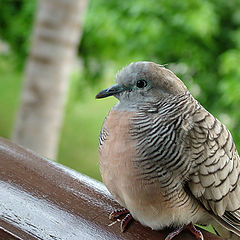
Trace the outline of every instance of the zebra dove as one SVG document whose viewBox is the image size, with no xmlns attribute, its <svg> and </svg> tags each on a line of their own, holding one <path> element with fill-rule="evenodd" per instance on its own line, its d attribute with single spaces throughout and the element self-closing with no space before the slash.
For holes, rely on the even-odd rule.
<svg viewBox="0 0 240 240">
<path fill-rule="evenodd" d="M 99 138 L 100 169 L 103 181 L 112 195 L 125 209 L 112 213 L 111 218 L 117 217 L 122 214 L 127 214 L 122 223 L 122 231 L 132 218 L 155 230 L 159 230 L 170 226 L 178 229 L 165 238 L 171 239 L 187 226 L 198 239 L 203 239 L 201 232 L 195 228 L 193 224 L 212 224 L 219 235 L 226 239 L 240 239 L 240 165 L 239 156 L 230 133 L 226 127 L 197 102 L 180 79 L 169 70 L 162 66 L 151 62 L 136 62 L 129 65 L 121 70 L 116 77 L 116 84 L 98 93 L 95 98 L 103 98 L 114 95 L 119 101 L 110 111 L 103 124 Z"/>
</svg>

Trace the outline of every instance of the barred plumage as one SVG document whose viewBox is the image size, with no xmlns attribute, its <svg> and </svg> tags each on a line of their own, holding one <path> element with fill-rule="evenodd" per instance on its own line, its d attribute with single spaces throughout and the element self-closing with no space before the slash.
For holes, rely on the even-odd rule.
<svg viewBox="0 0 240 240">
<path fill-rule="evenodd" d="M 118 73 L 116 80 L 118 84 L 97 94 L 97 99 L 113 95 L 119 99 L 119 103 L 111 110 L 103 125 L 99 139 L 100 168 L 103 180 L 109 190 L 117 201 L 123 206 L 128 209 L 135 219 L 154 229 L 161 229 L 167 226 L 181 226 L 190 222 L 204 224 L 213 224 L 219 233 L 227 239 L 240 239 L 240 160 L 231 135 L 226 127 L 206 110 L 194 99 L 185 86 L 172 72 L 157 64 L 148 62 L 139 62 L 131 64 Z"/>
<path fill-rule="evenodd" d="M 108 134 L 108 133 L 107 129 L 103 128 L 102 128 L 99 135 L 99 149 L 100 151 L 102 147 L 107 138 Z"/>
<path fill-rule="evenodd" d="M 174 172 L 174 175 L 179 175 L 184 176 L 186 172 L 187 167 L 184 163 L 184 155 L 187 151 L 185 143 L 183 146 L 182 142 L 187 140 L 184 139 L 187 130 L 180 128 L 186 118 L 192 110 L 189 106 L 191 96 L 188 94 L 181 96 L 179 96 L 175 99 L 170 99 L 166 98 L 161 102 L 159 102 L 153 106 L 159 110 L 153 114 L 148 110 L 151 109 L 152 102 L 140 107 L 134 117 L 130 121 L 130 133 L 137 142 L 136 150 L 138 155 L 136 161 L 136 167 L 139 167 L 141 173 L 142 172 L 143 176 L 148 175 L 152 172 L 151 179 L 156 178 L 157 181 L 161 182 L 161 171 L 166 171 Z M 149 172 L 149 168 L 153 168 L 154 171 Z M 184 165 L 184 169 L 178 169 L 183 165 Z"/>
</svg>

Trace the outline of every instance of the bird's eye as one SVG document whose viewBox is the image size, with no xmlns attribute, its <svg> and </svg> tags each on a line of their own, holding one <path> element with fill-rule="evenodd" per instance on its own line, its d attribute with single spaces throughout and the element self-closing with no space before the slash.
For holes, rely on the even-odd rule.
<svg viewBox="0 0 240 240">
<path fill-rule="evenodd" d="M 147 86 L 147 81 L 143 79 L 141 79 L 136 82 L 136 86 L 139 88 L 143 88 Z"/>
</svg>

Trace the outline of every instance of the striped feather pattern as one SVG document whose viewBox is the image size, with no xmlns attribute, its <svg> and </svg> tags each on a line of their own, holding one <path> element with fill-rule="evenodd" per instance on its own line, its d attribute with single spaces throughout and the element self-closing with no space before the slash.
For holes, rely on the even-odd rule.
<svg viewBox="0 0 240 240">
<path fill-rule="evenodd" d="M 190 196 L 183 190 L 184 184 L 188 177 L 192 164 L 190 160 L 190 152 L 189 143 L 190 145 L 189 132 L 193 126 L 191 116 L 195 110 L 194 103 L 195 101 L 189 93 L 183 95 L 179 95 L 174 98 L 166 98 L 162 101 L 155 103 L 153 107 L 152 103 L 141 106 L 139 110 L 131 120 L 131 128 L 130 133 L 131 135 L 137 143 L 136 149 L 138 157 L 134 161 L 135 166 L 139 171 L 139 178 L 145 182 L 145 184 L 150 184 L 158 182 L 163 190 L 165 201 L 172 201 L 172 207 L 181 206 L 185 204 L 193 204 L 192 209 L 193 215 L 198 209 L 198 205 L 194 204 L 189 200 Z"/>
<path fill-rule="evenodd" d="M 228 229 L 233 231 L 240 236 L 240 166 L 239 157 L 231 135 L 227 128 L 219 121 L 202 107 L 198 103 L 198 110 L 193 114 L 194 127 L 190 133 L 192 152 L 192 157 L 194 164 L 194 166 L 191 171 L 189 186 L 194 196 L 200 200 L 208 210 L 212 211 L 219 221 L 227 227 Z"/>
<path fill-rule="evenodd" d="M 99 152 L 102 148 L 104 143 L 107 138 L 108 134 L 109 134 L 106 128 L 102 127 L 102 128 L 99 135 Z"/>
<path fill-rule="evenodd" d="M 139 178 L 149 184 L 159 182 L 162 189 L 164 189 L 166 201 L 172 201 L 174 206 L 180 206 L 192 202 L 187 199 L 191 196 L 183 190 L 186 183 L 193 195 L 204 205 L 206 209 L 212 212 L 220 222 L 235 233 L 240 234 L 240 196 L 240 170 L 239 157 L 231 135 L 227 128 L 208 112 L 188 93 L 169 99 L 167 98 L 158 103 L 141 106 L 135 116 L 131 120 L 131 128 L 130 133 L 133 138 L 137 140 L 137 145 L 136 147 L 138 156 L 135 162 L 135 166 L 140 170 Z M 197 211 L 197 207 L 193 203 L 192 210 L 193 212 Z"/>
</svg>

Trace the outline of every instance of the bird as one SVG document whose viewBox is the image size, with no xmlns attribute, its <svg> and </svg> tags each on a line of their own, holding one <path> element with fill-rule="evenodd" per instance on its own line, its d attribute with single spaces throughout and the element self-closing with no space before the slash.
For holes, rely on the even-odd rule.
<svg viewBox="0 0 240 240">
<path fill-rule="evenodd" d="M 165 239 L 170 240 L 187 228 L 195 235 L 196 239 L 204 239 L 201 231 L 195 228 L 194 224 L 206 225 L 211 224 L 214 228 L 217 234 L 225 239 L 232 240 L 240 240 L 240 162 L 238 153 L 231 134 L 227 127 L 203 107 L 191 94 L 183 82 L 171 71 L 164 66 L 153 62 L 141 61 L 131 63 L 116 74 L 116 84 L 99 92 L 96 96 L 97 99 L 113 96 L 119 100 L 105 118 L 99 136 L 99 148 L 100 170 L 103 182 L 113 197 L 123 208 L 115 211 L 110 214 L 111 219 L 124 215 L 121 225 L 121 230 L 125 231 L 132 219 L 139 221 L 142 225 L 147 226 L 154 230 L 159 230 L 170 227 L 175 229 Z"/>
</svg>

